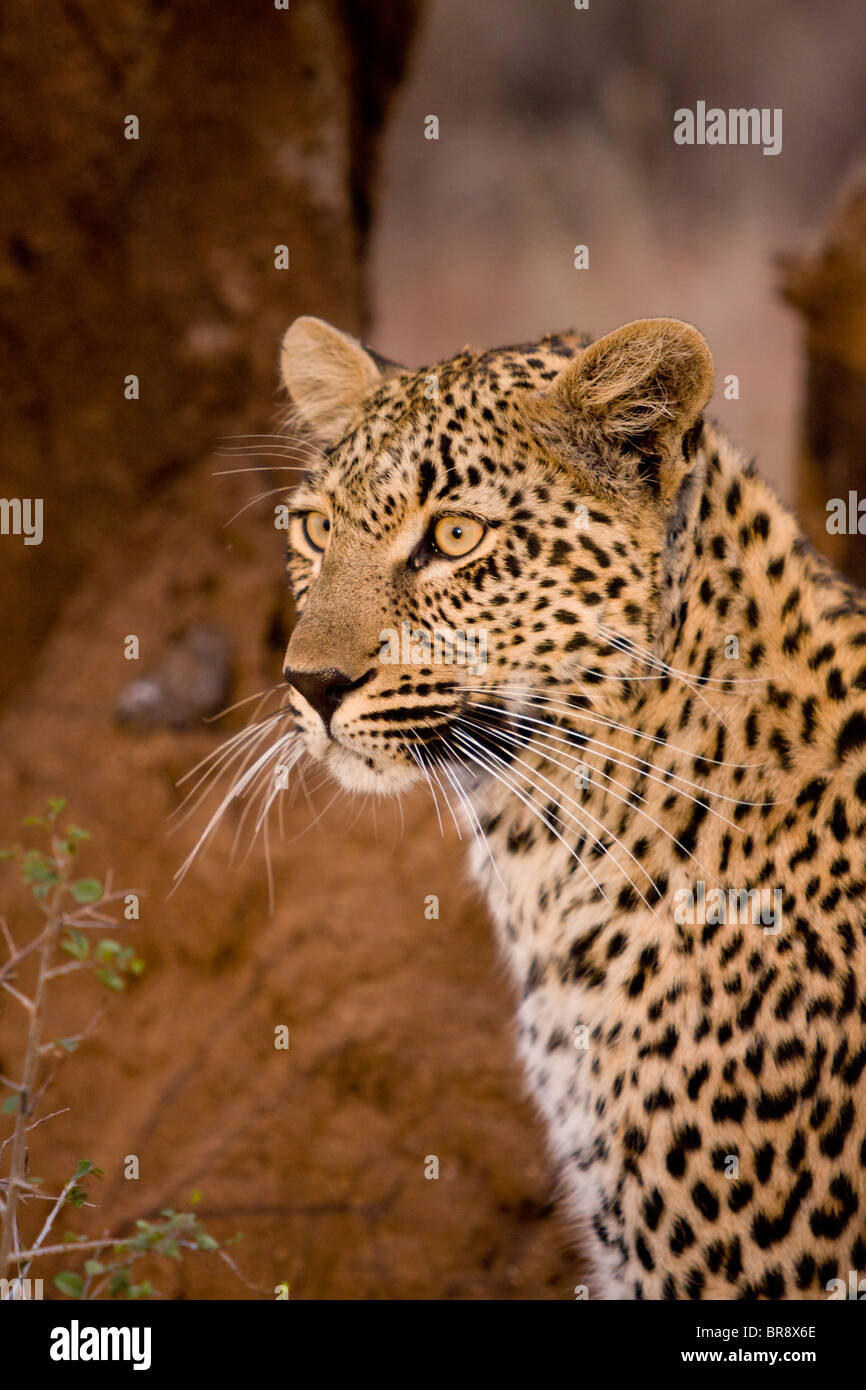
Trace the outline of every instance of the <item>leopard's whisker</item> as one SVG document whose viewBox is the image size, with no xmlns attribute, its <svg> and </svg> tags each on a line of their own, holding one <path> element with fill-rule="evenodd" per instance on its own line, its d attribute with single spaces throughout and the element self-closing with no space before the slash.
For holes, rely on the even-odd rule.
<svg viewBox="0 0 866 1390">
<path fill-rule="evenodd" d="M 212 786 L 225 775 L 234 764 L 251 756 L 257 746 L 270 731 L 272 724 L 284 718 L 284 711 L 280 710 L 275 714 L 242 730 L 200 761 L 196 767 L 181 780 L 186 781 L 200 767 L 205 768 L 197 781 L 186 794 L 179 807 L 172 812 L 169 820 L 175 822 L 174 829 L 186 823 L 209 793 Z M 195 798 L 200 787 L 202 792 Z"/>
<path fill-rule="evenodd" d="M 541 808 L 531 795 L 526 795 L 521 789 L 476 752 L 469 748 L 465 748 L 466 755 L 474 762 L 518 798 L 543 825 L 548 828 L 563 845 L 569 854 L 587 875 L 602 898 L 611 906 L 609 898 L 588 867 L 578 854 L 540 812 Z M 490 753 L 491 757 L 502 767 L 506 766 L 503 760 Z M 475 740 L 471 740 L 478 749 L 483 748 Z M 581 826 L 584 834 L 590 834 L 585 827 Z"/>
<path fill-rule="evenodd" d="M 509 772 L 513 772 L 515 777 L 521 777 L 525 783 L 541 796 L 547 795 L 542 788 L 533 780 L 532 776 L 525 772 L 518 773 L 514 770 L 513 765 L 515 761 L 520 762 L 523 760 L 514 758 L 509 749 L 495 739 L 490 740 L 498 746 L 501 750 L 509 755 L 508 760 L 500 757 L 490 748 L 489 743 L 483 744 L 471 736 L 465 733 L 459 728 L 455 726 L 454 733 L 460 740 L 465 752 L 470 756 L 472 755 L 471 749 L 465 746 L 467 742 L 473 745 L 474 748 L 495 759 L 496 763 L 505 771 L 505 776 Z M 552 801 L 556 804 L 558 813 L 556 818 L 564 825 L 563 817 L 566 816 L 577 825 L 578 825 L 585 837 L 590 837 L 597 846 L 605 853 L 609 854 L 602 841 L 580 818 L 561 805 L 557 797 L 552 798 L 548 797 L 548 801 Z M 565 840 L 558 836 L 569 851 L 578 861 L 590 876 L 593 877 L 587 866 L 582 861 L 579 854 L 572 850 Z M 535 810 L 544 809 L 547 815 L 546 808 L 540 808 L 534 797 L 530 795 L 530 799 Z M 529 773 L 535 770 L 523 761 L 522 766 L 529 769 Z M 628 876 L 618 863 L 617 867 L 627 878 Z M 543 816 L 538 816 L 543 824 L 548 824 Z M 543 775 L 539 773 L 541 780 L 549 782 Z M 602 891 L 597 881 L 593 878 L 594 882 L 601 892 Z M 640 890 L 632 883 L 632 885 L 640 896 Z M 555 791 L 560 794 L 560 789 L 554 787 Z M 598 825 L 602 823 L 592 817 Z M 554 828 L 550 827 L 555 835 L 557 833 Z M 606 827 L 602 826 L 602 828 L 607 834 Z M 509 783 L 516 792 L 516 787 Z M 493 770 L 488 768 L 488 772 Z M 549 785 L 554 786 L 550 782 Z"/>
<path fill-rule="evenodd" d="M 248 439 L 266 440 L 301 449 L 307 449 L 318 454 L 323 458 L 328 458 L 327 452 L 310 438 L 293 437 L 284 433 L 248 433 L 220 436 L 220 442 L 237 441 Z"/>
<path fill-rule="evenodd" d="M 319 461 L 304 453 L 291 448 L 279 448 L 269 445 L 264 447 L 250 448 L 217 449 L 212 452 L 214 460 L 225 460 L 238 464 L 237 467 L 213 470 L 211 476 L 229 476 L 233 474 L 258 471 L 294 471 L 304 473 L 315 471 Z"/>
<path fill-rule="evenodd" d="M 345 833 L 348 834 L 354 827 L 367 807 L 370 797 L 370 792 L 366 791 L 362 796 L 356 812 L 349 824 Z"/>
<path fill-rule="evenodd" d="M 224 523 L 224 528 L 229 526 L 251 507 L 277 494 L 284 494 L 287 490 L 287 486 L 283 485 L 278 487 L 257 495 L 241 507 L 229 520 Z"/>
<path fill-rule="evenodd" d="M 569 669 L 583 675 L 592 675 L 596 682 L 604 681 L 631 684 L 658 682 L 680 674 L 670 669 L 665 669 L 663 664 L 656 674 L 644 674 L 636 675 L 623 672 L 604 672 L 595 667 L 590 667 L 569 663 Z M 747 678 L 732 678 L 723 681 L 719 678 L 720 682 L 725 686 L 733 684 L 735 680 L 745 682 Z M 735 693 L 732 691 L 723 689 L 721 685 L 718 693 Z M 769 678 L 761 677 L 760 681 L 765 682 Z"/>
<path fill-rule="evenodd" d="M 703 805 L 703 801 L 679 788 L 672 786 L 662 778 L 625 763 L 605 753 L 585 746 L 597 742 L 588 737 L 580 746 L 583 755 L 615 764 L 634 774 L 638 777 L 656 781 L 663 786 L 667 786 L 672 793 L 698 805 Z M 559 744 L 574 745 L 566 738 L 560 737 L 542 730 L 525 735 L 520 730 L 518 735 L 512 735 L 519 746 L 530 747 L 548 757 L 546 748 L 536 741 L 542 739 Z M 643 801 L 648 800 L 645 796 L 631 789 L 628 784 L 599 769 L 595 769 L 611 783 Z M 708 804 L 706 808 L 709 813 L 715 815 L 726 825 L 740 833 L 742 829 Z M 464 721 L 471 723 L 480 730 L 489 731 L 491 725 L 478 721 L 471 720 L 466 716 L 460 716 Z M 568 757 L 576 765 L 581 765 L 584 759 L 579 754 L 563 752 L 563 756 Z M 527 722 L 523 716 L 506 714 L 506 719 Z M 549 756 L 550 762 L 557 762 L 553 757 Z"/>
<path fill-rule="evenodd" d="M 507 719 L 538 726 L 543 730 L 556 730 L 558 734 L 546 733 L 546 737 L 574 746 L 576 740 L 578 748 L 593 745 L 593 754 L 668 788 L 671 792 L 694 802 L 699 800 L 682 789 L 672 784 L 672 780 L 680 781 L 700 792 L 702 796 L 713 797 L 736 804 L 761 806 L 773 803 L 757 802 L 745 802 L 738 798 L 718 792 L 671 770 L 665 770 L 661 775 L 655 764 L 638 755 L 596 738 L 578 729 L 566 731 L 573 736 L 568 737 L 563 734 L 561 725 L 535 717 L 504 710 L 498 711 L 496 706 L 469 702 L 472 707 L 503 714 Z M 710 806 L 709 811 L 739 833 L 743 833 L 742 828 Z M 607 749 L 621 753 L 623 757 L 616 757 Z M 624 762 L 622 758 L 631 758 L 633 763 Z"/>
<path fill-rule="evenodd" d="M 467 811 L 476 837 L 484 846 L 494 871 L 506 895 L 508 891 L 500 873 L 491 849 L 488 838 L 481 825 L 476 811 L 472 803 L 468 790 L 461 787 L 458 779 L 454 777 L 446 762 L 442 761 L 441 765 L 444 772 Z M 470 771 L 466 764 L 447 739 L 443 739 L 444 744 L 448 748 L 451 755 L 457 757 L 466 770 Z"/>
<path fill-rule="evenodd" d="M 734 763 L 697 753 L 642 730 L 632 727 L 594 711 L 590 713 L 571 704 L 542 695 L 532 688 L 506 684 L 492 685 L 479 686 L 455 685 L 454 690 L 475 693 L 485 693 L 501 694 L 524 703 L 540 703 L 565 712 L 573 719 L 579 718 L 622 732 L 681 754 L 685 757 L 721 767 L 746 770 L 764 767 L 765 763 Z M 524 700 L 521 691 L 529 692 Z"/>
<path fill-rule="evenodd" d="M 187 793 L 180 805 L 172 814 L 171 820 L 175 820 L 171 830 L 177 830 L 187 823 L 210 794 L 213 789 L 230 771 L 237 764 L 241 765 L 238 771 L 242 772 L 250 757 L 268 734 L 269 730 L 265 729 L 257 731 L 256 736 L 245 743 L 227 747 L 221 752 L 220 761 L 204 771 L 196 783 Z"/>
<path fill-rule="evenodd" d="M 284 682 L 280 682 L 270 687 L 255 693 L 241 699 L 211 715 L 202 717 L 202 722 L 207 724 L 215 722 L 256 699 L 262 700 L 274 692 L 284 688 Z"/>
<path fill-rule="evenodd" d="M 640 655 L 620 644 L 620 640 L 615 633 L 613 638 L 606 636 L 600 625 L 596 631 L 600 638 L 616 651 L 634 661 L 639 661 L 657 671 L 667 678 L 677 680 L 696 696 L 711 714 L 713 718 L 725 728 L 729 729 L 727 722 L 721 714 L 710 703 L 707 697 L 695 683 L 695 677 L 687 673 L 678 672 L 652 653 Z M 722 693 L 734 693 L 730 691 Z"/>
<path fill-rule="evenodd" d="M 261 789 L 261 804 L 266 804 L 268 795 L 273 786 L 273 770 L 265 764 L 240 795 L 245 803 L 236 826 L 229 858 L 230 864 L 236 861 L 243 830 L 256 803 L 255 799 Z M 258 822 L 254 828 L 241 862 L 246 862 L 255 843 L 259 826 Z"/>
<path fill-rule="evenodd" d="M 411 756 L 418 766 L 424 776 L 430 791 L 433 802 L 440 831 L 440 837 L 444 837 L 444 831 L 439 806 L 428 769 L 424 765 L 414 746 L 410 744 L 406 746 Z"/>
<path fill-rule="evenodd" d="M 320 811 L 300 831 L 285 842 L 287 846 L 295 843 L 318 825 L 333 805 L 344 793 L 342 789 L 338 787 L 330 799 Z"/>
<path fill-rule="evenodd" d="M 193 849 L 174 876 L 175 882 L 174 892 L 183 880 L 202 847 L 217 827 L 231 802 L 239 797 L 261 768 L 278 755 L 284 748 L 289 747 L 293 764 L 300 755 L 300 739 L 296 730 L 292 729 L 275 741 L 231 786 L 210 819 Z"/>
<path fill-rule="evenodd" d="M 454 824 L 458 839 L 462 840 L 463 837 L 462 830 L 459 820 L 453 809 L 450 799 L 447 794 L 447 790 L 443 785 L 436 768 L 440 766 L 444 773 L 446 766 L 444 760 L 437 759 L 432 753 L 430 755 L 432 759 L 431 772 L 442 792 L 445 802 Z"/>
<path fill-rule="evenodd" d="M 649 880 L 659 899 L 663 895 L 646 868 L 627 846 L 597 817 L 590 812 L 538 769 L 515 754 L 511 754 L 510 767 L 516 762 L 528 771 L 522 775 L 541 793 L 543 789 L 532 779 L 536 777 L 553 790 L 557 807 L 578 824 L 584 832 L 592 836 L 599 848 L 609 855 L 609 851 L 601 839 L 591 831 L 581 817 L 585 816 L 595 825 L 599 826 L 605 835 L 609 836 L 614 843 L 618 845 Z M 649 902 L 622 866 L 617 864 L 619 870 L 642 899 L 647 907 L 651 907 Z M 563 799 L 579 810 L 580 817 L 574 815 L 562 806 Z M 518 740 L 500 730 L 500 734 L 519 744 Z M 505 753 L 511 752 L 503 743 L 497 744 Z M 563 764 L 559 764 L 565 771 L 570 770 Z M 460 729 L 456 728 L 455 733 L 460 735 Z M 557 762 L 553 757 L 548 761 Z M 618 863 L 611 855 L 613 862 Z"/>
<path fill-rule="evenodd" d="M 749 677 L 717 677 L 703 676 L 694 672 L 687 672 L 672 666 L 657 654 L 635 642 L 632 638 L 624 634 L 620 634 L 600 623 L 597 630 L 610 645 L 614 645 L 614 639 L 618 642 L 624 643 L 647 664 L 651 664 L 661 669 L 661 676 L 668 675 L 676 676 L 684 680 L 695 682 L 699 685 L 710 684 L 726 687 L 740 685 L 766 684 L 770 678 L 761 676 Z M 627 655 L 632 655 L 631 651 L 623 651 Z M 720 693 L 731 693 L 723 689 Z"/>
<path fill-rule="evenodd" d="M 635 805 L 636 812 L 655 827 L 675 845 L 682 850 L 706 873 L 712 878 L 712 874 L 695 854 L 688 850 L 675 835 L 647 812 Z M 507 734 L 503 729 L 500 733 L 518 746 L 530 749 L 567 772 L 573 771 L 565 764 L 560 762 L 543 747 L 538 745 L 532 740 L 525 741 L 515 736 Z M 634 799 L 645 802 L 647 798 L 636 792 L 630 793 L 629 797 L 622 796 L 608 788 L 606 793 L 626 806 L 634 805 Z M 596 772 L 608 782 L 629 792 L 629 787 L 602 770 L 594 768 L 592 771 Z M 475 727 L 489 733 L 489 726 L 476 723 Z M 739 831 L 741 828 L 721 817 L 728 824 Z M 700 805 L 705 805 L 695 798 L 688 798 Z M 640 863 L 632 853 L 630 856 L 636 863 Z M 585 807 L 581 807 L 584 814 L 590 814 Z M 597 824 L 605 825 L 601 820 L 596 820 Z M 712 807 L 706 806 L 707 811 L 712 812 Z M 604 826 L 606 833 L 613 834 Z M 581 760 L 573 759 L 576 763 Z"/>
<path fill-rule="evenodd" d="M 220 470 L 215 471 L 210 475 L 213 477 L 228 476 L 257 472 L 295 471 L 304 472 L 309 471 L 298 465 L 272 465 L 255 465 L 248 468 L 243 468 Z"/>
<path fill-rule="evenodd" d="M 179 787 L 196 775 L 199 770 L 221 761 L 232 748 L 251 737 L 292 712 L 288 706 L 283 706 L 276 711 L 262 719 L 250 723 L 203 756 L 200 760 L 177 781 L 176 785 Z"/>
<path fill-rule="evenodd" d="M 268 891 L 269 912 L 272 916 L 275 909 L 275 888 L 273 867 L 270 848 L 269 829 L 270 822 L 266 816 L 263 824 L 262 837 L 266 868 Z M 268 812 L 271 804 L 269 801 L 268 806 Z"/>
</svg>

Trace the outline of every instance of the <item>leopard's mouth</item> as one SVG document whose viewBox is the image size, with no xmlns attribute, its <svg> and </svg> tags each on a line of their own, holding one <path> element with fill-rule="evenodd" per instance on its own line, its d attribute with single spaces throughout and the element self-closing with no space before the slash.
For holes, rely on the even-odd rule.
<svg viewBox="0 0 866 1390">
<path fill-rule="evenodd" d="M 450 684 L 435 692 L 438 698 L 409 701 L 401 706 L 379 704 L 367 691 L 364 698 L 352 701 L 351 708 L 338 708 L 327 722 L 300 698 L 292 702 L 306 754 L 316 761 L 344 790 L 390 797 L 441 777 L 447 782 L 456 776 L 462 784 L 478 784 L 510 764 L 513 756 L 523 746 L 527 731 L 512 721 L 506 700 L 472 687 L 464 688 Z"/>
</svg>

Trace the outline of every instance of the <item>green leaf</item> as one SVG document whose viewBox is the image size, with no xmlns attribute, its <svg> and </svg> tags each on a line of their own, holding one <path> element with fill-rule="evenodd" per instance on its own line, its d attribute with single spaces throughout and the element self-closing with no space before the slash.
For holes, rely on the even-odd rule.
<svg viewBox="0 0 866 1390">
<path fill-rule="evenodd" d="M 104 939 L 99 942 L 96 951 L 96 957 L 100 962 L 105 963 L 120 954 L 121 948 L 118 942 L 110 939 Z"/>
<path fill-rule="evenodd" d="M 115 1298 L 129 1287 L 131 1282 L 128 1270 L 124 1269 L 117 1273 L 110 1283 L 108 1291 L 111 1298 Z"/>
<path fill-rule="evenodd" d="M 14 1093 L 5 1098 L 0 1108 L 0 1112 L 6 1115 L 14 1115 L 18 1113 L 20 1106 L 21 1097 L 19 1091 Z"/>
<path fill-rule="evenodd" d="M 54 860 L 44 856 L 37 851 L 29 851 L 22 857 L 21 870 L 23 881 L 29 885 L 40 884 L 57 884 L 60 880 Z"/>
<path fill-rule="evenodd" d="M 68 936 L 63 939 L 60 944 L 62 949 L 77 959 L 83 961 L 89 957 L 90 951 L 90 944 L 85 934 L 79 930 L 71 927 L 68 930 Z"/>
<path fill-rule="evenodd" d="M 91 878 L 78 880 L 69 887 L 74 900 L 80 904 L 89 904 L 97 901 L 102 897 L 103 889 L 100 880 Z"/>
<path fill-rule="evenodd" d="M 202 1199 L 202 1192 L 200 1188 L 195 1188 L 190 1196 L 190 1203 L 193 1205 L 200 1203 Z"/>
<path fill-rule="evenodd" d="M 54 1284 L 62 1293 L 71 1298 L 80 1298 L 83 1291 L 83 1281 L 78 1274 L 68 1271 L 64 1271 L 57 1274 L 54 1278 Z"/>
<path fill-rule="evenodd" d="M 67 838 L 71 841 L 80 842 L 92 839 L 90 832 L 75 825 L 68 825 L 66 832 Z"/>
<path fill-rule="evenodd" d="M 104 1170 L 99 1168 L 89 1160 L 82 1159 L 78 1161 L 74 1175 L 74 1179 L 80 1179 L 90 1174 L 99 1179 L 104 1176 Z"/>
<path fill-rule="evenodd" d="M 77 1209 L 81 1209 L 86 1201 L 87 1195 L 85 1189 L 78 1187 L 72 1187 L 68 1193 L 65 1201 Z"/>
<path fill-rule="evenodd" d="M 64 797 L 51 797 L 49 800 L 49 817 L 53 822 L 67 804 L 67 799 Z"/>
<path fill-rule="evenodd" d="M 118 992 L 124 990 L 124 982 L 122 978 L 113 968 L 106 967 L 97 971 L 97 977 L 110 989 Z"/>
<path fill-rule="evenodd" d="M 21 823 L 23 827 L 32 827 L 37 826 L 47 830 L 50 828 L 48 822 L 41 816 L 32 815 L 24 818 Z"/>
<path fill-rule="evenodd" d="M 219 1250 L 219 1243 L 212 1237 L 204 1233 L 200 1233 L 197 1239 L 198 1248 L 202 1250 L 210 1251 Z"/>
<path fill-rule="evenodd" d="M 152 1285 L 148 1282 L 144 1282 L 140 1284 L 131 1284 L 128 1289 L 126 1297 L 130 1300 L 149 1299 L 153 1293 Z"/>
<path fill-rule="evenodd" d="M 76 1051 L 80 1044 L 80 1039 L 69 1037 L 71 1038 L 59 1038 L 54 1040 L 54 1046 L 61 1047 L 70 1053 Z"/>
<path fill-rule="evenodd" d="M 94 1276 L 105 1272 L 105 1266 L 99 1260 L 93 1259 L 88 1259 L 84 1264 L 85 1271 L 88 1276 Z"/>
<path fill-rule="evenodd" d="M 142 975 L 146 968 L 146 962 L 143 958 L 135 957 L 129 962 L 129 969 L 130 973 L 137 977 Z"/>
</svg>

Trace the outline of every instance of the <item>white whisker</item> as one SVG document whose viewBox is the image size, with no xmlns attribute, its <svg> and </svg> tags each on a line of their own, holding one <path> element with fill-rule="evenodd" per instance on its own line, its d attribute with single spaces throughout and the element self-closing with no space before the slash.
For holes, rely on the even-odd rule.
<svg viewBox="0 0 866 1390">
<path fill-rule="evenodd" d="M 553 833 L 588 876 L 601 896 L 611 906 L 609 898 L 588 867 L 573 848 L 569 846 L 563 837 L 539 812 L 539 807 L 532 796 L 528 797 L 512 782 L 506 780 L 505 776 L 480 758 L 478 753 L 466 748 L 465 753 L 481 767 L 493 776 L 518 797 L 537 818 L 544 825 Z M 459 730 L 455 730 L 455 734 L 461 737 L 461 741 L 468 740 L 503 767 L 507 766 L 503 760 L 475 740 L 466 735 L 461 735 Z M 576 817 L 570 816 L 580 827 L 584 834 L 592 834 Z M 527 779 L 535 790 L 541 790 Z"/>
<path fill-rule="evenodd" d="M 693 860 L 706 873 L 710 874 L 702 862 L 667 829 L 646 811 L 635 804 L 634 808 L 637 814 L 641 816 L 650 823 Z M 542 757 L 558 766 L 567 772 L 571 773 L 572 769 L 552 756 L 546 749 L 537 745 L 531 739 L 527 743 L 522 739 L 501 729 L 497 731 L 504 737 L 519 747 L 528 747 Z M 608 788 L 605 792 L 627 807 L 633 805 L 632 796 L 639 801 L 647 801 L 640 793 L 633 792 L 624 784 L 613 778 L 602 769 L 592 769 L 596 771 L 610 783 L 631 793 L 629 797 L 622 796 Z M 601 825 L 605 830 L 617 843 L 621 843 L 617 838 L 602 821 L 590 816 L 597 824 Z M 475 727 L 490 735 L 490 726 L 482 724 L 476 721 L 471 721 Z M 636 864 L 640 863 L 624 844 L 623 847 Z M 735 829 L 739 830 L 740 828 L 727 821 L 724 817 L 720 817 L 726 824 L 730 824 Z M 571 755 L 565 754 L 571 756 L 573 761 L 579 765 L 581 760 Z M 580 807 L 584 814 L 590 815 L 585 806 Z M 469 722 L 464 717 L 460 717 L 460 723 Z M 695 798 L 689 798 L 698 804 L 703 805 Z M 645 868 L 641 865 L 644 873 L 649 877 Z M 711 812 L 712 808 L 707 805 L 706 809 Z M 597 753 L 595 757 L 601 757 Z"/>
<path fill-rule="evenodd" d="M 476 838 L 484 845 L 494 871 L 504 891 L 508 896 L 508 891 L 497 866 L 488 839 L 480 823 L 477 813 L 472 805 L 468 790 L 463 789 L 448 767 L 444 760 L 439 763 L 443 771 L 469 814 Z M 448 740 L 443 738 L 443 742 L 452 756 L 456 757 L 468 773 L 470 770 L 461 756 L 453 747 Z"/>
</svg>

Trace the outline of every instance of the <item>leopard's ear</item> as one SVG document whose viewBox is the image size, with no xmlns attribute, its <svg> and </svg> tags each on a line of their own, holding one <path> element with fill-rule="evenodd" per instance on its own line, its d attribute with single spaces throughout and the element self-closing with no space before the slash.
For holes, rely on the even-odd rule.
<svg viewBox="0 0 866 1390">
<path fill-rule="evenodd" d="M 316 317 L 302 315 L 293 322 L 283 338 L 280 359 L 282 381 L 291 397 L 295 419 L 325 444 L 335 443 L 362 416 L 364 399 L 379 386 L 392 365 L 369 352 L 357 339 Z"/>
<path fill-rule="evenodd" d="M 693 326 L 679 320 L 660 318 L 634 321 L 593 342 L 554 382 L 552 396 L 566 410 L 582 433 L 595 433 L 615 448 L 626 448 L 642 456 L 662 458 L 696 420 L 713 393 L 713 360 L 705 339 Z"/>
</svg>

